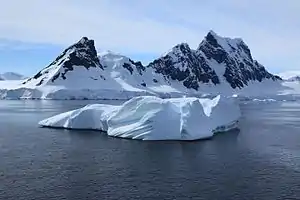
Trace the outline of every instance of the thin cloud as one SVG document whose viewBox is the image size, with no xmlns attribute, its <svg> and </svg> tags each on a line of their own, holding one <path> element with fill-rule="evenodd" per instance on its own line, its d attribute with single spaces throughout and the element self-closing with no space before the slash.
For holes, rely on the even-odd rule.
<svg viewBox="0 0 300 200">
<path fill-rule="evenodd" d="M 91 0 L 87 2 L 76 0 L 26 0 L 12 0 L 1 3 L 0 11 L 0 38 L 21 41 L 27 43 L 33 43 L 54 44 L 64 46 L 69 45 L 83 36 L 87 36 L 96 40 L 97 48 L 108 49 L 126 54 L 161 54 L 176 44 L 182 42 L 187 42 L 194 48 L 199 44 L 208 30 L 212 29 L 221 35 L 232 37 L 242 37 L 251 49 L 254 56 L 267 66 L 287 62 L 291 65 L 298 63 L 295 59 L 300 56 L 300 41 L 299 37 L 300 33 L 300 2 L 296 0 L 283 1 L 279 0 L 243 0 L 230 0 L 226 1 L 220 0 L 185 0 L 179 1 L 167 0 L 163 1 L 157 0 Z"/>
</svg>

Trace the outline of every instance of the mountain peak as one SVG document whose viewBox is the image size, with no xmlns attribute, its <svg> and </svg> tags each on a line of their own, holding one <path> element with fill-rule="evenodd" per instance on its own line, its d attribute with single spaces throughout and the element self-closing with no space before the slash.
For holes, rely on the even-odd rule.
<svg viewBox="0 0 300 200">
<path fill-rule="evenodd" d="M 93 56 L 97 55 L 97 52 L 95 46 L 94 40 L 89 39 L 86 37 L 82 37 L 78 42 L 72 45 L 64 51 L 66 51 L 72 49 L 85 49 L 89 51 L 90 51 L 90 52 Z"/>
<path fill-rule="evenodd" d="M 168 55 L 170 56 L 174 54 L 178 55 L 179 54 L 184 54 L 188 53 L 192 51 L 187 43 L 180 43 L 176 45 L 168 51 L 166 52 L 162 55 L 163 57 Z"/>
<path fill-rule="evenodd" d="M 205 38 L 216 39 L 217 40 L 218 39 L 222 39 L 223 37 L 217 34 L 215 31 L 211 30 L 210 30 L 205 37 Z"/>
<path fill-rule="evenodd" d="M 85 37 L 85 36 L 81 38 L 79 42 L 80 43 L 84 43 L 88 41 L 89 41 L 88 37 Z"/>
<path fill-rule="evenodd" d="M 215 31 L 211 30 L 207 33 L 213 35 L 217 35 L 217 33 Z"/>
<path fill-rule="evenodd" d="M 82 37 L 78 42 L 72 45 L 65 50 L 64 50 L 62 54 L 56 58 L 54 62 L 52 62 L 49 66 L 57 64 L 62 66 L 68 69 L 72 68 L 72 66 L 83 66 L 88 69 L 90 67 L 95 67 L 99 66 L 101 67 L 99 60 L 97 56 L 97 52 L 95 47 L 94 40 L 91 40 L 86 37 Z"/>
<path fill-rule="evenodd" d="M 66 49 L 49 65 L 44 69 L 39 72 L 33 77 L 24 83 L 25 84 L 33 80 L 37 87 L 38 86 L 50 82 L 54 83 L 57 79 L 61 79 L 65 80 L 67 75 L 69 71 L 73 71 L 74 69 L 79 67 L 83 67 L 87 69 L 92 68 L 101 68 L 103 71 L 103 67 L 100 63 L 95 46 L 94 41 L 89 39 L 86 37 L 82 37 L 78 42 L 72 45 Z"/>
<path fill-rule="evenodd" d="M 225 67 L 225 72 L 223 75 L 227 81 L 234 88 L 241 88 L 249 84 L 247 83 L 252 80 L 261 82 L 264 79 L 271 79 L 276 80 L 278 78 L 267 72 L 265 68 L 252 58 L 250 50 L 243 40 L 239 38 L 231 38 L 218 36 L 214 31 L 210 31 L 205 38 L 200 44 L 196 52 L 203 53 L 208 60 L 213 60 Z"/>
<path fill-rule="evenodd" d="M 218 36 L 215 32 L 211 31 L 206 35 L 205 40 L 207 42 L 216 48 L 220 47 L 220 45 L 217 38 Z"/>
<path fill-rule="evenodd" d="M 180 43 L 174 46 L 174 48 L 190 48 L 188 44 L 184 42 L 182 43 Z"/>
<path fill-rule="evenodd" d="M 87 37 L 83 37 L 76 43 L 72 45 L 65 50 L 47 67 L 23 84 L 29 82 L 35 86 L 53 84 L 57 85 L 62 84 L 72 87 L 76 86 L 83 87 L 79 84 L 91 83 L 91 87 L 94 87 L 96 81 L 101 81 L 100 87 L 106 88 L 109 84 L 103 84 L 108 80 L 115 79 L 120 82 L 120 77 L 124 77 L 124 81 L 137 79 L 133 86 L 139 88 L 142 84 L 143 88 L 152 84 L 165 83 L 170 85 L 174 82 L 180 83 L 183 87 L 201 91 L 203 86 L 207 85 L 210 86 L 221 84 L 229 84 L 233 89 L 246 87 L 250 83 L 256 81 L 260 82 L 265 79 L 277 80 L 278 78 L 269 73 L 265 68 L 256 61 L 252 59 L 251 53 L 247 45 L 240 39 L 233 39 L 220 36 L 212 30 L 207 33 L 197 50 L 191 49 L 187 43 L 180 43 L 171 48 L 167 53 L 151 62 L 146 67 L 139 62 L 135 62 L 128 57 L 109 51 L 97 53 L 95 46 L 94 41 Z"/>
<path fill-rule="evenodd" d="M 208 33 L 200 44 L 197 50 L 197 51 L 201 51 L 205 53 L 209 58 L 213 55 L 211 54 L 216 54 L 215 61 L 216 59 L 219 63 L 223 62 L 226 57 L 230 55 L 236 57 L 241 56 L 247 60 L 253 62 L 252 56 L 250 50 L 243 40 L 239 38 L 234 38 L 222 37 L 217 34 L 213 31 L 209 31 Z"/>
<path fill-rule="evenodd" d="M 233 51 L 239 48 L 240 45 L 245 46 L 248 48 L 247 46 L 241 38 L 235 38 L 223 37 L 211 30 L 208 33 L 205 37 L 205 38 L 200 45 L 200 46 L 204 43 L 206 42 L 216 48 L 222 48 L 226 51 Z"/>
<path fill-rule="evenodd" d="M 94 40 L 88 39 L 88 37 L 82 37 L 78 42 L 73 45 L 76 47 L 82 47 L 84 46 L 96 51 L 95 47 Z"/>
<path fill-rule="evenodd" d="M 191 50 L 188 44 L 186 43 L 182 43 L 175 45 L 172 49 L 172 51 L 179 52 L 181 52 L 185 54 L 185 53 L 189 53 Z"/>
</svg>

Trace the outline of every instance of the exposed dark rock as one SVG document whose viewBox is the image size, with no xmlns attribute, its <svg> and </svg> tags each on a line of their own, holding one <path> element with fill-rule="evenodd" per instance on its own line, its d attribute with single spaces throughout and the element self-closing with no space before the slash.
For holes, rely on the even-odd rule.
<svg viewBox="0 0 300 200">
<path fill-rule="evenodd" d="M 184 86 L 188 88 L 192 88 L 198 90 L 201 83 L 209 83 L 210 81 L 215 84 L 219 84 L 220 82 L 217 75 L 214 70 L 212 70 L 206 62 L 204 57 L 200 54 L 195 51 L 191 50 L 187 44 L 180 44 L 175 46 L 170 53 L 161 58 L 157 59 L 147 66 L 154 68 L 156 73 L 164 74 L 162 75 L 173 80 L 182 81 Z"/>
<path fill-rule="evenodd" d="M 32 80 L 32 78 L 30 78 L 26 80 L 21 84 L 26 84 L 28 82 Z"/>
<path fill-rule="evenodd" d="M 101 79 L 106 80 L 106 78 L 102 75 L 100 75 L 100 77 Z"/>
<path fill-rule="evenodd" d="M 64 58 L 67 54 L 68 52 L 72 51 L 69 55 L 69 59 L 67 63 L 65 61 L 64 65 L 67 67 L 71 65 L 78 65 L 86 67 L 87 69 L 90 67 L 99 67 L 103 69 L 101 65 L 97 56 L 97 52 L 95 48 L 94 41 L 95 40 L 90 40 L 86 37 L 83 37 L 80 41 L 71 46 L 64 50 L 64 52 L 55 59 L 48 67 L 50 66 L 58 63 L 59 66 L 61 64 L 66 60 L 68 59 Z"/>
<path fill-rule="evenodd" d="M 230 84 L 232 88 L 242 88 L 248 85 L 249 81 L 257 81 L 261 82 L 263 79 L 267 79 L 278 80 L 278 77 L 275 76 L 266 71 L 266 69 L 256 61 L 253 60 L 250 50 L 246 44 L 240 39 L 235 39 L 221 38 L 211 31 L 205 38 L 196 51 L 203 52 L 206 57 L 210 60 L 216 60 L 219 64 L 223 64 L 225 68 L 225 72 L 223 76 L 225 77 L 226 81 Z M 227 49 L 217 42 L 219 38 L 221 40 L 228 45 L 229 49 Z"/>
<path fill-rule="evenodd" d="M 233 88 L 242 88 L 248 85 L 250 81 L 254 81 L 261 82 L 265 79 L 275 80 L 281 80 L 281 78 L 270 73 L 260 64 L 252 58 L 251 52 L 247 45 L 240 39 L 235 39 L 223 38 L 210 31 L 200 45 L 197 50 L 192 50 L 188 45 L 184 43 L 177 45 L 166 55 L 153 61 L 149 65 L 145 66 L 140 62 L 135 62 L 129 58 L 129 62 L 125 62 L 122 67 L 128 70 L 132 76 L 138 75 L 143 76 L 147 69 L 154 69 L 154 72 L 163 76 L 166 83 L 170 84 L 174 81 L 178 81 L 187 88 L 198 90 L 204 84 L 221 84 L 223 80 L 227 81 Z M 107 68 L 101 65 L 94 45 L 94 41 L 84 37 L 80 41 L 65 50 L 47 67 L 39 72 L 33 77 L 22 83 L 25 84 L 33 79 L 41 79 L 37 85 L 43 84 L 47 80 L 41 77 L 57 67 L 60 68 L 50 81 L 54 82 L 60 78 L 66 80 L 68 72 L 74 70 L 75 67 L 82 66 L 88 70 L 93 67 L 103 70 Z M 96 79 L 95 76 L 89 78 L 95 80 L 101 79 L 106 80 L 106 77 L 98 74 Z M 153 78 L 153 83 L 158 83 L 157 79 Z M 142 82 L 141 85 L 147 87 L 146 82 Z M 225 72 L 222 74 L 219 72 Z"/>
<path fill-rule="evenodd" d="M 133 75 L 133 69 L 130 64 L 126 63 L 125 64 L 124 62 L 123 67 L 129 71 L 131 75 L 132 73 Z"/>
<path fill-rule="evenodd" d="M 216 38 L 215 37 L 216 34 L 212 31 L 211 31 L 207 34 L 206 38 L 205 38 L 208 43 L 215 48 L 217 48 L 221 47 Z"/>
<path fill-rule="evenodd" d="M 42 72 L 43 71 L 40 71 L 32 78 L 37 79 L 43 75 Z"/>
<path fill-rule="evenodd" d="M 248 47 L 242 40 L 241 43 L 238 44 L 238 46 L 241 50 L 242 51 L 247 55 L 251 62 L 252 61 L 253 63 L 253 60 L 250 49 Z"/>
<path fill-rule="evenodd" d="M 53 83 L 60 75 L 60 73 L 57 73 L 56 76 L 55 74 L 51 80 Z"/>
<path fill-rule="evenodd" d="M 101 65 L 98 57 L 97 56 L 97 52 L 94 45 L 94 41 L 93 40 L 89 40 L 87 37 L 83 37 L 80 41 L 69 47 L 61 54 L 48 66 L 36 74 L 33 78 L 33 79 L 37 79 L 39 78 L 44 74 L 48 73 L 52 66 L 55 65 L 61 66 L 64 71 L 64 72 L 56 74 L 51 80 L 53 82 L 59 78 L 59 74 L 63 79 L 66 79 L 66 75 L 68 71 L 72 71 L 74 69 L 73 66 L 82 66 L 88 69 L 91 67 L 98 67 L 102 69 L 104 69 L 102 65 Z"/>
<path fill-rule="evenodd" d="M 89 77 L 93 80 L 99 80 L 97 78 L 91 77 Z"/>
<path fill-rule="evenodd" d="M 129 59 L 129 62 L 135 66 L 137 70 L 140 75 L 143 75 L 143 71 L 147 70 L 146 69 L 145 65 L 144 67 L 143 65 L 140 61 L 134 62 L 133 60 Z"/>
<path fill-rule="evenodd" d="M 44 80 L 45 79 L 41 79 L 39 83 L 35 85 L 38 86 L 42 85 L 42 84 Z"/>
</svg>

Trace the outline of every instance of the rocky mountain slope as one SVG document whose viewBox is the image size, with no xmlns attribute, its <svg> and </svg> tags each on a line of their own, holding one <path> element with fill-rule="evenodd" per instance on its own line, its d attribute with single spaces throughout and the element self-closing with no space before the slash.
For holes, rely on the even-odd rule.
<svg viewBox="0 0 300 200">
<path fill-rule="evenodd" d="M 53 83 L 59 80 L 64 80 L 69 81 L 67 78 L 69 72 L 76 70 L 79 68 L 84 68 L 83 74 L 79 74 L 84 76 L 86 72 L 91 69 L 104 70 L 97 56 L 97 52 L 95 48 L 94 41 L 87 38 L 83 37 L 80 41 L 69 47 L 65 50 L 48 66 L 39 72 L 31 78 L 27 79 L 23 84 L 33 83 L 37 86 L 49 84 Z"/>
</svg>

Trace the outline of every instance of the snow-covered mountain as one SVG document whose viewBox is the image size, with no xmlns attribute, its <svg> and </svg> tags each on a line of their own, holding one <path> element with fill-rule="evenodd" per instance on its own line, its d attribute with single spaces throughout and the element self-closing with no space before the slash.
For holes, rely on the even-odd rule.
<svg viewBox="0 0 300 200">
<path fill-rule="evenodd" d="M 293 77 L 287 80 L 290 81 L 298 81 L 299 83 L 300 79 L 300 76 L 297 76 Z"/>
<path fill-rule="evenodd" d="M 210 31 L 196 50 L 192 50 L 187 44 L 180 44 L 176 46 L 164 56 L 149 64 L 149 67 L 156 69 L 156 72 L 162 74 L 171 79 L 180 81 L 188 88 L 199 89 L 203 83 L 211 83 L 215 85 L 220 84 L 229 83 L 233 89 L 246 87 L 250 81 L 255 81 L 260 82 L 265 79 L 269 79 L 275 81 L 281 79 L 278 77 L 271 74 L 260 64 L 252 58 L 251 53 L 247 45 L 240 39 L 222 38 L 212 31 Z"/>
<path fill-rule="evenodd" d="M 252 58 L 251 53 L 247 45 L 240 39 L 233 39 L 220 37 L 211 30 L 200 44 L 196 50 L 191 49 L 186 43 L 179 44 L 174 47 L 164 55 L 145 66 L 140 62 L 136 62 L 127 57 L 108 51 L 97 54 L 94 41 L 84 37 L 79 41 L 65 50 L 48 66 L 40 71 L 35 75 L 16 87 L 7 88 L 0 93 L 2 97 L 7 97 L 9 93 L 26 98 L 38 96 L 34 98 L 102 98 L 106 99 L 117 98 L 125 99 L 140 95 L 177 96 L 191 96 L 207 94 L 234 94 L 258 84 L 263 85 L 278 84 L 280 77 L 271 74 L 260 64 Z M 254 90 L 262 87 L 254 87 Z M 12 92 L 11 89 L 19 90 Z"/>
<path fill-rule="evenodd" d="M 68 48 L 60 55 L 48 66 L 32 77 L 23 82 L 23 87 L 28 88 L 48 88 L 51 92 L 62 91 L 76 95 L 74 98 L 78 98 L 78 96 L 85 98 L 87 94 L 89 98 L 123 98 L 129 98 L 143 94 L 154 95 L 162 88 L 166 87 L 167 88 L 166 92 L 172 93 L 172 88 L 168 84 L 165 78 L 160 74 L 154 73 L 152 69 L 144 67 L 141 62 L 136 62 L 125 56 L 108 51 L 97 54 L 94 43 L 94 41 L 84 37 L 78 42 Z M 180 93 L 180 91 L 176 91 L 175 92 Z"/>
<path fill-rule="evenodd" d="M 94 45 L 94 41 L 87 38 L 83 37 L 80 41 L 69 47 L 61 54 L 48 66 L 40 71 L 35 75 L 27 80 L 22 84 L 27 85 L 33 85 L 38 86 L 58 84 L 59 85 L 72 85 L 78 83 L 80 80 L 80 84 L 86 84 L 89 79 L 93 76 L 97 76 L 103 68 L 100 62 Z"/>
<path fill-rule="evenodd" d="M 300 81 L 300 71 L 289 71 L 281 73 L 278 75 L 284 80 L 293 82 L 294 81 Z"/>
<path fill-rule="evenodd" d="M 22 80 L 26 79 L 26 77 L 20 74 L 12 72 L 5 72 L 7 73 L 0 74 L 0 80 Z"/>
</svg>

